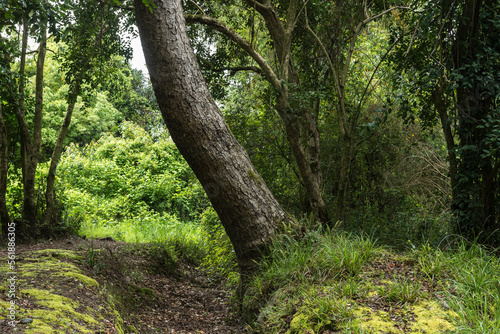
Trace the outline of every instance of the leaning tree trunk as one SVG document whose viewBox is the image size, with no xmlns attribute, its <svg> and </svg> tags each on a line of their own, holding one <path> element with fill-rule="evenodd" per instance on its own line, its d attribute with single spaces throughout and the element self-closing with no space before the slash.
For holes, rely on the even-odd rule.
<svg viewBox="0 0 500 334">
<path fill-rule="evenodd" d="M 3 235 L 6 236 L 7 234 L 8 223 L 10 222 L 10 218 L 8 212 L 6 204 L 7 176 L 8 168 L 8 146 L 6 128 L 3 118 L 2 109 L 2 104 L 0 101 L 0 217 L 2 228 Z"/>
<path fill-rule="evenodd" d="M 248 155 L 232 134 L 225 122 L 222 114 L 211 97 L 186 34 L 186 25 L 180 0 L 155 0 L 151 10 L 145 6 L 142 0 L 135 0 L 136 17 L 145 57 L 153 88 L 165 122 L 175 143 L 203 186 L 227 233 L 234 247 L 239 266 L 243 279 L 256 271 L 256 263 L 275 232 L 278 222 L 290 223 L 291 219 L 274 198 L 266 185 L 253 166 Z"/>
<path fill-rule="evenodd" d="M 57 167 L 62 153 L 64 139 L 65 139 L 68 132 L 72 116 L 77 99 L 80 92 L 80 84 L 78 81 L 71 90 L 68 99 L 68 105 L 65 117 L 64 119 L 54 148 L 48 173 L 45 197 L 46 201 L 46 206 L 42 222 L 42 227 L 46 233 L 46 231 L 50 231 L 50 227 L 55 221 L 54 215 L 55 213 L 55 201 L 54 186 Z"/>
</svg>

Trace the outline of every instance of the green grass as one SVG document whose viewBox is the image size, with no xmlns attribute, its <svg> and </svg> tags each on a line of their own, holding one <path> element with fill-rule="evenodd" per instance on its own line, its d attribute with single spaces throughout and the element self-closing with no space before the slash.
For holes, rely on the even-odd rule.
<svg viewBox="0 0 500 334">
<path fill-rule="evenodd" d="M 92 239 L 110 236 L 118 240 L 131 243 L 149 243 L 160 244 L 170 249 L 172 253 L 185 259 L 193 263 L 199 263 L 206 255 L 206 237 L 203 229 L 203 225 L 192 222 L 181 222 L 177 221 L 176 217 L 167 214 L 161 215 L 158 214 L 154 215 L 142 215 L 137 217 L 125 219 L 118 222 L 87 222 L 83 224 L 80 230 L 80 234 Z"/>
<path fill-rule="evenodd" d="M 418 281 L 409 279 L 406 277 L 399 277 L 395 276 L 387 287 L 382 287 L 378 289 L 379 294 L 386 297 L 387 301 L 392 302 L 401 303 L 399 304 L 415 303 L 418 299 L 422 297 L 421 294 L 422 284 Z"/>
<path fill-rule="evenodd" d="M 244 300 L 244 308 L 253 313 L 258 307 L 260 314 L 256 327 L 268 333 L 277 333 L 289 330 L 293 333 L 305 333 L 309 330 L 315 333 L 324 330 L 333 330 L 344 327 L 353 318 L 353 298 L 366 294 L 366 288 L 358 278 L 367 264 L 382 251 L 369 237 L 353 235 L 320 229 L 308 233 L 298 240 L 286 235 L 274 242 L 270 255 L 263 261 L 261 274 L 252 281 Z"/>
</svg>

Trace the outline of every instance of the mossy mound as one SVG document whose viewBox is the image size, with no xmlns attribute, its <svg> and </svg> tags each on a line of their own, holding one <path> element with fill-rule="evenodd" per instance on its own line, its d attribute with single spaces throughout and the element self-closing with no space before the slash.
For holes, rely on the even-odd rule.
<svg viewBox="0 0 500 334">
<path fill-rule="evenodd" d="M 375 299 L 370 300 L 371 307 L 361 305 L 354 300 L 345 298 L 339 298 L 332 295 L 324 295 L 324 289 L 318 287 L 316 291 L 309 295 L 303 291 L 301 298 L 294 300 L 281 300 L 279 305 L 274 305 L 275 310 L 280 308 L 281 319 L 286 319 L 287 310 L 293 309 L 292 305 L 287 306 L 283 304 L 289 302 L 300 306 L 295 308 L 296 312 L 288 319 L 291 319 L 286 334 L 318 333 L 332 331 L 336 332 L 341 331 L 348 333 L 415 333 L 445 333 L 452 332 L 456 328 L 449 320 L 457 315 L 451 311 L 444 309 L 437 301 L 423 300 L 413 304 L 398 305 L 394 304 L 389 309 L 376 304 Z M 268 333 L 275 332 L 275 328 L 269 328 Z"/>
<path fill-rule="evenodd" d="M 453 312 L 444 310 L 436 301 L 422 301 L 414 305 L 406 305 L 399 309 L 394 309 L 389 312 L 382 310 L 374 310 L 368 307 L 359 307 L 354 310 L 356 317 L 355 326 L 369 333 L 437 333 L 447 333 L 453 331 L 456 327 L 447 319 L 456 316 Z"/>
<path fill-rule="evenodd" d="M 85 274 L 84 270 L 80 269 L 84 263 L 82 254 L 70 250 L 52 249 L 26 252 L 18 256 L 16 260 L 17 269 L 15 282 L 16 286 L 15 319 L 6 318 L 7 311 L 10 306 L 10 299 L 0 300 L 0 332 L 4 331 L 20 333 L 109 333 L 123 333 L 123 322 L 119 314 L 106 302 L 106 298 L 101 292 L 98 282 Z M 7 279 L 13 275 L 2 268 L 3 277 L 0 288 L 1 294 L 7 297 L 8 283 Z M 20 319 L 33 318 L 32 322 L 25 324 L 20 323 Z M 7 258 L 0 258 L 1 263 L 7 263 Z"/>
</svg>

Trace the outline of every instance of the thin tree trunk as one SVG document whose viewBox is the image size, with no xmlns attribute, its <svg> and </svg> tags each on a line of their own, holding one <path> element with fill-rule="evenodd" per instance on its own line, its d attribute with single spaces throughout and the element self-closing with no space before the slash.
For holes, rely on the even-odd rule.
<svg viewBox="0 0 500 334">
<path fill-rule="evenodd" d="M 25 116 L 24 90 L 26 57 L 28 40 L 28 26 L 27 19 L 23 18 L 22 40 L 21 45 L 21 52 L 19 70 L 19 88 L 18 86 L 19 97 L 15 104 L 15 112 L 16 118 L 18 122 L 20 130 L 20 141 L 21 147 L 20 149 L 23 184 L 24 184 L 26 168 L 26 151 L 30 149 L 30 137 L 29 130 L 26 123 Z"/>
<path fill-rule="evenodd" d="M 136 17 L 146 61 L 157 100 L 171 136 L 180 151 L 202 184 L 234 247 L 243 280 L 257 270 L 257 263 L 275 233 L 278 224 L 292 222 L 290 217 L 279 205 L 253 166 L 248 155 L 235 139 L 225 122 L 222 114 L 211 97 L 187 37 L 184 17 L 180 0 L 155 0 L 151 11 L 139 0 L 135 0 Z"/>
<path fill-rule="evenodd" d="M 3 118 L 2 108 L 2 104 L 0 101 L 0 218 L 2 226 L 2 232 L 5 237 L 7 234 L 8 223 L 10 222 L 10 218 L 8 212 L 6 204 L 7 178 L 8 168 L 8 143 L 7 138 L 6 127 Z"/>
<path fill-rule="evenodd" d="M 456 197 L 456 182 L 457 160 L 455 150 L 455 143 L 451 129 L 451 121 L 449 118 L 446 105 L 443 98 L 442 92 L 442 88 L 440 86 L 439 89 L 433 92 L 432 96 L 434 104 L 439 115 L 447 148 L 448 155 L 449 169 L 452 199 L 452 204 Z"/>
<path fill-rule="evenodd" d="M 335 217 L 337 221 L 345 222 L 345 211 L 347 195 L 347 183 L 349 176 L 350 162 L 352 158 L 352 153 L 353 149 L 352 140 L 350 136 L 343 136 L 343 142 L 344 146 L 343 148 L 338 177 L 338 188 L 336 200 L 336 215 Z"/>
<path fill-rule="evenodd" d="M 79 82 L 75 86 L 70 93 L 68 100 L 68 105 L 64 120 L 61 127 L 59 135 L 54 148 L 48 173 L 45 197 L 46 199 L 46 206 L 42 222 L 42 226 L 46 231 L 50 230 L 50 226 L 54 223 L 55 200 L 54 187 L 57 167 L 62 153 L 64 139 L 65 139 L 68 132 L 71 121 L 72 114 L 79 94 L 80 88 Z"/>
<path fill-rule="evenodd" d="M 329 221 L 329 217 L 325 203 L 322 198 L 321 189 L 321 172 L 319 166 L 319 156 L 311 156 L 311 150 L 307 147 L 307 143 L 303 144 L 301 139 L 307 140 L 309 138 L 301 138 L 301 126 L 298 120 L 293 116 L 289 106 L 283 107 L 278 105 L 277 109 L 285 124 L 285 128 L 287 139 L 289 143 L 301 177 L 303 181 L 310 208 L 314 215 L 321 221 L 325 223 Z M 319 131 L 314 131 L 309 128 L 308 130 L 317 136 L 310 138 L 312 147 L 319 141 Z M 315 147 L 317 154 L 319 155 L 319 147 Z M 309 126 L 314 128 L 314 125 Z"/>
</svg>

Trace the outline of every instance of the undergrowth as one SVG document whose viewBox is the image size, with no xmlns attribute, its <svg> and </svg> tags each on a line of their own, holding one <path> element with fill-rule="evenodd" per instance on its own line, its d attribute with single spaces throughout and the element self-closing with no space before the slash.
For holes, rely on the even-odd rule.
<svg viewBox="0 0 500 334">
<path fill-rule="evenodd" d="M 500 266 L 498 258 L 480 246 L 463 242 L 457 242 L 439 248 L 426 244 L 415 246 L 406 252 L 396 252 L 386 247 L 381 247 L 372 237 L 320 228 L 295 237 L 284 235 L 277 239 L 270 248 L 269 255 L 262 261 L 260 274 L 251 281 L 243 300 L 243 309 L 247 320 L 252 319 L 252 331 L 260 333 L 319 333 L 330 331 L 342 333 L 374 333 L 397 332 L 428 333 L 500 333 Z"/>
</svg>

